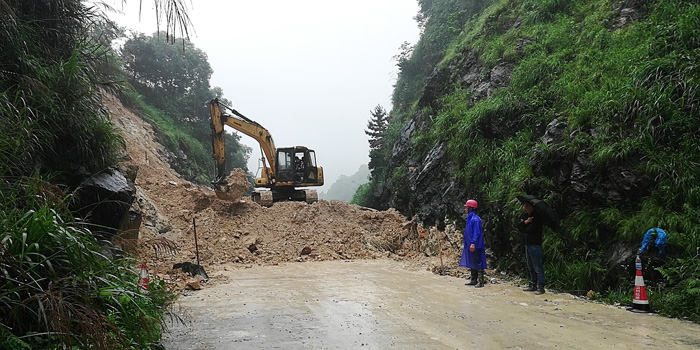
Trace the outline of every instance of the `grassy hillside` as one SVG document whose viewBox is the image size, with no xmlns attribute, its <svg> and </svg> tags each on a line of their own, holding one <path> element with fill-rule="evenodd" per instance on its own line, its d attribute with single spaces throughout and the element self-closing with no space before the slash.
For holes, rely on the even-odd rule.
<svg viewBox="0 0 700 350">
<path fill-rule="evenodd" d="M 109 74 L 101 70 L 114 55 L 95 34 L 101 19 L 94 9 L 79 1 L 50 2 L 7 0 L 0 2 L 0 160 L 0 295 L 0 349 L 155 349 L 160 338 L 166 307 L 174 298 L 162 283 L 151 283 L 148 293 L 139 288 L 133 260 L 99 242 L 93 233 L 103 229 L 74 216 L 69 209 L 74 202 L 75 188 L 84 178 L 115 164 L 124 146 L 101 102 L 101 89 L 113 87 Z"/>
<path fill-rule="evenodd" d="M 165 31 L 148 36 L 141 34 L 128 37 L 123 35 L 113 38 L 125 40 L 119 51 L 120 80 L 127 82 L 135 93 L 128 93 L 122 101 L 129 106 L 136 109 L 143 118 L 153 125 L 160 142 L 168 149 L 169 153 L 164 155 L 173 168 L 186 179 L 201 184 L 208 184 L 214 177 L 214 161 L 212 157 L 210 119 L 208 103 L 213 98 L 224 99 L 222 88 L 210 86 L 210 79 L 213 72 L 206 54 L 185 38 L 171 38 L 178 44 L 174 45 L 165 40 L 168 36 Z M 251 149 L 239 143 L 240 136 L 236 134 L 226 134 L 226 170 L 241 168 L 247 171 L 247 161 Z"/>
<path fill-rule="evenodd" d="M 464 195 L 479 199 L 499 268 L 524 268 L 513 223 L 521 209 L 515 194 L 535 193 L 555 206 L 564 221 L 561 231 L 544 235 L 546 267 L 552 287 L 577 293 L 592 290 L 609 298 L 631 302 L 629 260 L 647 228 L 660 227 L 669 232 L 669 255 L 653 258 L 650 274 L 652 307 L 667 314 L 700 320 L 698 248 L 700 244 L 700 151 L 700 116 L 698 94 L 700 76 L 700 6 L 694 1 L 645 1 L 574 0 L 522 1 L 497 0 L 493 1 L 420 1 L 424 28 L 422 38 L 400 64 L 401 72 L 395 89 L 385 162 L 390 165 L 382 172 L 375 172 L 369 192 L 393 195 L 367 196 L 366 205 L 381 207 L 393 204 L 405 212 L 421 203 L 403 204 L 401 197 L 411 179 L 410 167 L 421 164 L 437 145 L 446 144 L 445 161 Z M 409 139 L 409 159 L 392 159 L 390 150 L 403 139 L 400 131 L 411 123 L 418 126 Z M 459 221 L 459 212 L 453 211 L 446 216 Z M 424 50 L 430 42 L 433 50 Z"/>
</svg>

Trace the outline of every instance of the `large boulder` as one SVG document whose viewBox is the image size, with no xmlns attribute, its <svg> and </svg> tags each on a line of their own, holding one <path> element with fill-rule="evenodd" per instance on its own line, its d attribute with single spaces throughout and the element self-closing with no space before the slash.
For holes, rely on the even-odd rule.
<svg viewBox="0 0 700 350">
<path fill-rule="evenodd" d="M 109 240 L 118 232 L 123 229 L 122 225 L 133 226 L 129 220 L 125 219 L 133 203 L 136 190 L 134 183 L 116 168 L 110 167 L 99 173 L 95 174 L 83 181 L 75 192 L 72 209 L 85 220 L 95 225 L 93 230 L 99 238 Z M 131 214 L 140 224 L 140 215 Z"/>
</svg>

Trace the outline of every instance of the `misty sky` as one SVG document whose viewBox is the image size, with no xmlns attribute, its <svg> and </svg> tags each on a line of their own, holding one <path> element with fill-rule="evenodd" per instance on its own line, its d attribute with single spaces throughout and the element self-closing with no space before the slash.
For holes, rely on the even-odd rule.
<svg viewBox="0 0 700 350">
<path fill-rule="evenodd" d="M 261 124 L 270 131 L 277 147 L 306 146 L 316 151 L 317 161 L 324 169 L 326 185 L 317 189 L 324 192 L 341 175 L 355 174 L 361 164 L 368 164 L 368 138 L 364 132 L 372 109 L 379 103 L 389 112 L 397 70 L 393 57 L 399 53 L 399 46 L 405 41 L 415 44 L 420 33 L 413 19 L 419 8 L 415 0 L 356 0 L 352 1 L 302 0 L 293 1 L 275 0 L 262 1 L 200 0 L 186 1 L 195 32 L 191 36 L 192 43 L 207 54 L 213 70 L 211 85 L 222 87 L 225 97 L 233 102 L 233 108 Z M 150 35 L 157 29 L 152 0 L 143 0 L 141 20 L 138 15 L 139 0 L 128 0 L 123 15 L 111 15 L 119 24 Z M 253 149 L 248 167 L 255 174 L 260 156 L 259 146 L 253 139 L 241 134 L 241 141 Z"/>
</svg>

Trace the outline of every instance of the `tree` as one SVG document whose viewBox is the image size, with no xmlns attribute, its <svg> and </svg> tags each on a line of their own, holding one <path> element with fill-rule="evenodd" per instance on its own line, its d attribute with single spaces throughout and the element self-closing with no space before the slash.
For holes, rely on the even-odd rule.
<svg viewBox="0 0 700 350">
<path fill-rule="evenodd" d="M 212 95 L 209 83 L 213 71 L 207 59 L 207 55 L 187 40 L 181 39 L 184 46 L 170 44 L 160 39 L 159 35 L 147 36 L 141 34 L 128 39 L 122 48 L 121 53 L 130 82 L 139 92 L 149 97 L 156 107 L 173 114 L 177 119 L 186 123 L 206 119 L 206 112 L 205 103 Z"/>
<path fill-rule="evenodd" d="M 411 60 L 414 48 L 415 47 L 405 40 L 399 48 L 400 53 L 392 57 L 397 61 L 396 65 L 400 70 L 401 73 L 408 74 L 412 73 L 415 69 L 415 62 Z"/>
<path fill-rule="evenodd" d="M 183 46 L 170 44 L 161 39 L 162 34 L 150 36 L 141 34 L 131 37 L 124 43 L 121 54 L 128 79 L 137 92 L 144 96 L 147 103 L 164 112 L 169 129 L 181 130 L 198 141 L 201 145 L 194 145 L 184 141 L 182 137 L 175 135 L 169 138 L 174 141 L 165 145 L 174 152 L 183 151 L 187 158 L 172 166 L 189 179 L 195 181 L 200 181 L 204 164 L 210 164 L 212 154 L 202 152 L 206 149 L 210 151 L 211 143 L 210 116 L 208 102 L 212 98 L 223 98 L 223 90 L 219 87 L 211 88 L 209 80 L 213 72 L 205 53 L 185 39 L 179 38 L 183 42 Z M 240 135 L 227 135 L 226 159 L 228 172 L 233 166 L 247 170 L 247 160 L 251 149 L 240 144 Z M 157 129 L 159 133 L 169 131 Z"/>
<path fill-rule="evenodd" d="M 386 131 L 387 127 L 387 114 L 385 110 L 381 105 L 377 105 L 374 110 L 370 112 L 372 116 L 368 123 L 368 130 L 365 130 L 365 132 L 370 138 L 369 143 L 371 149 L 377 149 L 381 148 Z"/>
<path fill-rule="evenodd" d="M 189 17 L 185 0 L 153 0 L 156 12 L 157 33 L 161 34 L 161 27 L 162 19 L 164 19 L 165 31 L 163 33 L 168 43 L 174 44 L 178 35 L 178 30 L 185 38 L 189 39 L 189 32 L 193 25 Z M 139 17 L 141 14 L 141 9 L 143 4 L 143 0 L 139 0 Z M 109 6 L 103 3 L 101 4 L 107 7 Z M 126 0 L 122 0 L 122 2 L 126 2 Z"/>
<path fill-rule="evenodd" d="M 370 155 L 369 169 L 372 171 L 383 166 L 384 153 L 384 136 L 385 138 L 388 123 L 386 110 L 379 104 L 370 112 L 372 116 L 368 122 L 367 129 L 365 132 L 369 137 L 370 152 L 369 157 Z"/>
<path fill-rule="evenodd" d="M 393 109 L 392 115 L 397 116 L 398 121 L 404 120 L 400 115 L 407 112 L 415 101 L 420 98 L 425 83 L 434 70 L 436 66 L 444 57 L 445 51 L 456 37 L 464 30 L 464 26 L 468 19 L 492 2 L 484 0 L 418 0 L 419 11 L 415 18 L 421 31 L 421 37 L 419 42 L 412 46 L 406 42 L 399 47 L 400 53 L 394 57 L 399 68 L 399 72 L 392 98 Z"/>
</svg>

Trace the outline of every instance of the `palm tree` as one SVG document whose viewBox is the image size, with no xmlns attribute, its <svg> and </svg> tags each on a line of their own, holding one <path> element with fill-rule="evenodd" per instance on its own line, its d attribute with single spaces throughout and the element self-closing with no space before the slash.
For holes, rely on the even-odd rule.
<svg viewBox="0 0 700 350">
<path fill-rule="evenodd" d="M 161 24 L 165 25 L 165 30 L 167 41 L 174 43 L 176 37 L 182 37 L 189 38 L 189 34 L 193 26 L 188 14 L 188 9 L 185 0 L 153 0 L 154 6 L 156 10 L 156 16 L 157 32 L 161 33 Z M 103 1 L 99 1 L 99 5 L 106 9 L 113 9 Z M 143 4 L 143 0 L 139 0 L 139 17 L 141 14 L 141 9 Z M 122 3 L 126 3 L 126 0 L 122 0 Z"/>
</svg>

